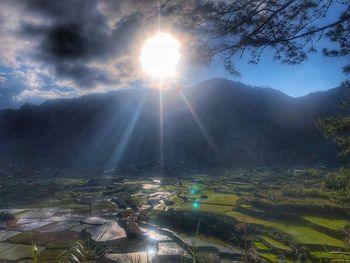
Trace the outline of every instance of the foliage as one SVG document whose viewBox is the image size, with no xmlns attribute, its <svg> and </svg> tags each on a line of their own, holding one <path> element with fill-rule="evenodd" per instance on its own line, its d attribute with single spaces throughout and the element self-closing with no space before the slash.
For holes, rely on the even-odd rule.
<svg viewBox="0 0 350 263">
<path fill-rule="evenodd" d="M 201 223 L 201 217 L 198 222 L 198 224 L 196 230 L 195 235 L 191 243 L 190 252 L 193 259 L 194 263 L 201 262 L 201 261 L 198 257 L 197 244 L 197 240 L 199 233 L 199 231 Z"/>
<path fill-rule="evenodd" d="M 32 249 L 33 259 L 33 263 L 38 263 L 38 249 L 36 245 L 37 244 L 32 244 Z"/>
<path fill-rule="evenodd" d="M 334 117 L 330 117 L 323 119 L 318 122 L 318 127 L 322 130 L 324 134 L 327 138 L 331 138 L 339 145 L 343 148 L 340 154 L 343 155 L 348 154 L 350 151 L 350 116 L 346 115 L 347 116 Z M 350 81 L 346 81 L 342 84 L 342 88 L 349 92 L 350 88 Z M 346 108 L 349 104 L 349 101 L 343 101 L 342 105 Z"/>
<path fill-rule="evenodd" d="M 232 57 L 237 54 L 242 57 L 245 52 L 250 53 L 250 63 L 258 63 L 265 48 L 271 48 L 274 53 L 274 59 L 279 60 L 283 63 L 292 64 L 303 62 L 307 58 L 307 54 L 316 51 L 316 44 L 321 38 L 325 38 L 335 43 L 335 49 L 323 49 L 324 55 L 337 57 L 350 55 L 350 44 L 349 40 L 350 28 L 350 1 L 314 1 L 280 0 L 276 1 L 256 0 L 244 0 L 242 1 L 190 1 L 186 4 L 173 8 L 172 12 L 182 17 L 181 25 L 191 32 L 201 36 L 195 42 L 201 43 L 201 52 L 207 51 L 209 60 L 215 55 L 219 54 L 223 59 L 226 67 L 232 74 L 238 74 L 232 62 Z M 338 13 L 338 17 L 333 21 L 325 20 L 324 17 L 331 13 Z M 344 72 L 349 72 L 350 64 L 344 67 Z"/>
<path fill-rule="evenodd" d="M 344 169 L 339 169 L 339 170 L 328 175 L 328 176 L 325 181 L 324 185 L 326 189 L 333 191 L 333 198 L 339 202 L 344 205 L 349 205 L 350 197 L 350 169 L 346 169 L 342 168 Z"/>
<path fill-rule="evenodd" d="M 253 247 L 251 245 L 248 234 L 247 227 L 248 226 L 246 222 L 239 222 L 234 225 L 235 233 L 232 239 L 233 240 L 235 241 L 242 251 L 243 252 L 240 258 L 240 262 L 248 263 L 253 262 L 263 262 L 256 249 Z M 236 233 L 241 233 L 241 237 L 239 238 Z"/>
<path fill-rule="evenodd" d="M 304 246 L 295 246 L 293 249 L 293 254 L 294 262 L 300 263 L 305 262 L 309 259 L 310 259 L 310 252 L 308 248 Z"/>
<path fill-rule="evenodd" d="M 62 252 L 60 256 L 60 262 L 63 263 L 86 263 L 93 259 L 94 259 L 95 255 L 94 255 L 93 251 L 92 251 L 86 247 L 84 243 L 80 241 L 75 241 L 68 250 Z"/>
<path fill-rule="evenodd" d="M 259 62 L 264 51 L 268 48 L 273 49 L 274 59 L 287 64 L 294 64 L 303 62 L 307 57 L 308 53 L 317 51 L 316 44 L 320 39 L 325 38 L 334 43 L 334 48 L 322 48 L 323 55 L 333 57 L 348 57 L 350 53 L 350 1 L 308 1 L 286 0 L 273 1 L 257 0 L 245 0 L 241 1 L 196 1 L 175 9 L 176 14 L 183 17 L 182 22 L 187 30 L 202 33 L 196 41 L 200 47 L 201 58 L 205 58 L 209 61 L 216 55 L 220 55 L 226 68 L 231 74 L 240 75 L 231 59 L 238 54 L 241 58 L 247 51 L 250 56 L 250 62 L 255 64 Z M 346 154 L 350 152 L 350 116 L 328 118 L 320 121 L 318 125 L 327 137 L 331 137 L 344 148 L 341 154 Z M 324 18 L 329 14 L 338 11 L 338 17 L 333 21 L 324 22 Z M 343 68 L 345 74 L 350 73 L 350 64 L 346 64 Z M 342 84 L 343 88 L 349 86 L 349 80 Z M 203 52 L 208 54 L 203 57 Z M 203 42 L 203 31 L 205 36 Z"/>
<path fill-rule="evenodd" d="M 108 254 L 108 250 L 102 248 L 97 245 L 91 245 L 89 242 L 85 241 L 76 241 L 71 244 L 71 245 L 69 249 L 62 251 L 62 252 L 59 257 L 59 262 L 62 263 L 85 263 L 94 262 L 98 260 L 99 258 L 104 256 Z"/>
</svg>

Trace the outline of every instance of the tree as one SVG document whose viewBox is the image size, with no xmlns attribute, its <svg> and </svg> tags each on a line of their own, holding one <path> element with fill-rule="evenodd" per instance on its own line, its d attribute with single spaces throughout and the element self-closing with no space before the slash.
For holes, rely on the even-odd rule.
<svg viewBox="0 0 350 263">
<path fill-rule="evenodd" d="M 336 117 L 331 117 L 320 120 L 317 125 L 323 131 L 324 135 L 328 138 L 332 138 L 336 143 L 342 147 L 340 155 L 345 155 L 350 153 L 350 116 L 340 116 Z M 345 81 L 342 85 L 343 88 L 350 90 L 350 81 Z M 349 101 L 344 100 L 342 104 L 345 107 L 349 106 Z"/>
<path fill-rule="evenodd" d="M 323 55 L 333 57 L 350 57 L 350 0 L 339 1 L 329 0 L 316 1 L 310 0 L 252 0 L 218 1 L 207 1 L 193 0 L 184 5 L 172 8 L 171 12 L 181 16 L 181 26 L 198 38 L 192 40 L 192 46 L 199 48 L 198 56 L 202 61 L 204 57 L 209 63 L 214 56 L 218 56 L 222 58 L 226 69 L 233 74 L 240 75 L 233 63 L 233 58 L 238 55 L 242 57 L 246 52 L 250 57 L 250 63 L 258 63 L 264 51 L 268 48 L 273 49 L 274 59 L 287 64 L 301 63 L 307 59 L 308 54 L 317 50 L 322 43 L 321 39 L 326 40 L 327 44 L 322 49 Z M 318 125 L 327 137 L 333 138 L 339 145 L 343 146 L 342 154 L 350 154 L 350 116 L 342 116 L 321 120 Z M 310 253 L 302 246 L 295 251 L 295 259 L 299 262 L 306 261 Z M 342 68 L 345 74 L 350 74 L 350 58 L 349 63 Z M 341 86 L 346 89 L 350 89 L 350 80 L 345 80 Z M 344 103 L 344 105 L 350 104 L 350 100 Z M 329 19 L 332 15 L 335 19 Z"/>
<path fill-rule="evenodd" d="M 246 52 L 250 57 L 250 63 L 258 63 L 264 51 L 268 48 L 272 49 L 274 58 L 282 63 L 291 64 L 301 63 L 306 60 L 309 53 L 317 51 L 320 45 L 324 55 L 331 57 L 350 57 L 350 0 L 339 1 L 329 0 L 251 0 L 229 1 L 199 1 L 193 0 L 181 5 L 168 7 L 168 12 L 180 16 L 180 26 L 197 38 L 192 40 L 192 45 L 199 50 L 197 55 L 201 60 L 205 59 L 209 63 L 214 56 L 218 56 L 223 60 L 225 68 L 232 74 L 240 75 L 233 63 L 233 58 L 236 54 L 242 57 Z M 317 124 L 327 137 L 332 138 L 343 147 L 341 154 L 346 154 L 350 152 L 350 116 L 323 119 Z M 349 63 L 343 67 L 344 74 L 350 74 L 350 58 Z M 350 81 L 346 80 L 340 85 L 344 88 L 349 89 Z M 326 46 L 322 48 L 322 43 Z M 344 104 L 350 104 L 350 101 Z"/>
<path fill-rule="evenodd" d="M 337 202 L 341 204 L 346 210 L 349 206 L 350 196 L 350 170 L 342 168 L 337 171 L 330 173 L 324 183 L 324 187 L 328 190 L 332 192 L 332 198 Z"/>
<path fill-rule="evenodd" d="M 241 0 L 239 1 L 185 1 L 183 5 L 168 6 L 167 12 L 181 17 L 178 23 L 186 32 L 191 32 L 193 36 L 198 36 L 191 43 L 199 48 L 200 58 L 207 58 L 208 62 L 216 55 L 221 57 L 227 70 L 234 74 L 239 74 L 232 62 L 232 57 L 238 53 L 241 57 L 246 52 L 250 54 L 250 63 L 258 63 L 264 50 L 271 48 L 274 54 L 274 59 L 289 64 L 301 63 L 307 58 L 307 54 L 316 51 L 316 43 L 325 38 L 333 44 L 331 49 L 327 48 L 322 49 L 324 55 L 337 57 L 350 55 L 350 1 L 346 0 L 341 1 L 327 0 L 320 1 L 304 0 Z M 345 74 L 350 72 L 350 63 L 344 67 Z"/>
</svg>

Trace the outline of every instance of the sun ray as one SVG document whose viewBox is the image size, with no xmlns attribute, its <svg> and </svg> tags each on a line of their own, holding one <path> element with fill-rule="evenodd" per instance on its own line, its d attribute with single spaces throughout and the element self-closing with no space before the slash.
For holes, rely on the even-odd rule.
<svg viewBox="0 0 350 263">
<path fill-rule="evenodd" d="M 163 173 L 164 161 L 164 125 L 163 106 L 163 93 L 161 88 L 159 87 L 159 120 L 160 138 L 160 170 L 161 174 Z M 159 86 L 161 86 L 162 84 L 160 79 L 159 82 Z"/>
<path fill-rule="evenodd" d="M 131 118 L 123 133 L 122 134 L 120 139 L 113 153 L 110 158 L 108 163 L 108 167 L 118 168 L 118 166 L 123 156 L 125 150 L 132 134 L 134 130 L 136 124 L 139 118 L 145 99 L 144 95 L 140 101 Z"/>
<path fill-rule="evenodd" d="M 182 89 L 177 88 L 176 90 L 185 104 L 191 115 L 194 121 L 198 127 L 200 131 L 206 140 L 209 145 L 216 154 L 217 152 L 217 148 L 214 143 L 206 129 L 203 124 L 194 110 L 192 106 L 184 94 L 181 90 Z"/>
</svg>

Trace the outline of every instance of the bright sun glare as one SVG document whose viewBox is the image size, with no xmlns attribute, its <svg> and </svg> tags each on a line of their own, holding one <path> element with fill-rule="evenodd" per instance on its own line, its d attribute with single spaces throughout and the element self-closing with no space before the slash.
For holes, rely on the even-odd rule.
<svg viewBox="0 0 350 263">
<path fill-rule="evenodd" d="M 145 72 L 149 74 L 154 77 L 163 78 L 172 76 L 175 72 L 175 68 L 179 60 L 180 56 L 179 47 L 180 49 L 180 44 L 178 40 L 173 36 L 167 33 L 158 32 L 156 35 L 147 39 L 142 47 L 140 59 Z"/>
</svg>

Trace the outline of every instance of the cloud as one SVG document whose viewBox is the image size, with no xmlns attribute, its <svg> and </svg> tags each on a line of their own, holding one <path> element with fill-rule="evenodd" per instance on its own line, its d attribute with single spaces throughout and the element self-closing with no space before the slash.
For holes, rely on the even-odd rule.
<svg viewBox="0 0 350 263">
<path fill-rule="evenodd" d="M 19 106 L 19 104 L 12 99 L 13 97 L 14 96 L 23 90 L 23 84 L 25 80 L 24 73 L 20 71 L 13 73 L 15 72 L 10 72 L 8 69 L 0 67 L 0 109 L 11 107 Z"/>
<path fill-rule="evenodd" d="M 41 99 L 54 97 L 76 95 L 99 91 L 105 91 L 127 86 L 144 77 L 139 62 L 139 50 L 144 39 L 158 28 L 158 1 L 152 0 L 147 1 L 133 0 L 62 0 L 58 1 L 44 0 L 1 0 L 0 5 L 0 74 L 2 66 L 13 72 L 22 72 L 21 78 L 4 81 L 3 76 L 0 80 L 0 84 L 7 87 L 0 90 L 0 94 L 3 94 L 3 90 L 12 90 L 4 97 L 9 98 L 10 93 L 15 102 L 36 97 Z M 165 19 L 161 25 L 168 28 L 173 21 Z M 161 3 L 162 7 L 168 5 L 168 0 Z M 171 4 L 177 4 L 176 0 Z"/>
<path fill-rule="evenodd" d="M 35 101 L 41 101 L 42 99 L 46 100 L 47 99 L 68 98 L 76 97 L 77 95 L 72 91 L 63 91 L 59 89 L 52 89 L 46 90 L 38 89 L 24 90 L 22 91 L 18 94 L 13 97 L 17 101 L 22 101 L 26 100 Z"/>
<path fill-rule="evenodd" d="M 39 0 L 30 0 L 26 2 L 26 9 L 35 13 L 39 16 L 47 18 L 51 23 L 45 24 L 22 23 L 21 28 L 20 35 L 33 41 L 37 41 L 39 47 L 34 55 L 36 58 L 52 67 L 57 77 L 70 79 L 79 89 L 92 88 L 99 84 L 104 85 L 116 85 L 120 83 L 118 72 L 112 76 L 107 76 L 108 70 L 103 66 L 112 61 L 117 65 L 120 56 L 127 54 L 132 59 L 137 36 L 142 32 L 141 20 L 143 15 L 132 13 L 124 16 L 112 24 L 108 21 L 108 17 L 104 16 L 98 9 L 98 4 L 102 1 L 89 1 L 83 0 L 51 2 Z M 95 63 L 98 67 L 89 67 L 90 63 Z"/>
</svg>

